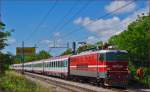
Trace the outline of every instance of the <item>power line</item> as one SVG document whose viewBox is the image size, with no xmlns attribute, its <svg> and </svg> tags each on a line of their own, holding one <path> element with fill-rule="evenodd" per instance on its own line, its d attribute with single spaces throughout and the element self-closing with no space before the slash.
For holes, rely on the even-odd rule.
<svg viewBox="0 0 150 92">
<path fill-rule="evenodd" d="M 91 1 L 89 0 L 88 0 L 86 4 L 81 7 L 74 15 L 61 26 L 55 30 L 58 30 L 59 32 L 62 31 L 63 28 L 71 22 L 72 22 L 73 19 L 81 12 L 87 7 L 89 6 L 87 5 L 89 5 Z"/>
<path fill-rule="evenodd" d="M 28 37 L 26 40 L 29 40 L 32 36 L 33 35 L 37 32 L 41 25 L 44 23 L 48 16 L 53 10 L 56 6 L 57 2 L 57 0 L 55 0 L 55 2 L 51 8 L 50 8 L 46 14 L 39 23 Z"/>
<path fill-rule="evenodd" d="M 114 10 L 114 11 L 107 13 L 106 14 L 102 16 L 97 18 L 97 20 L 105 17 L 113 14 L 119 10 L 131 4 L 137 0 L 134 0 L 124 5 L 119 8 Z M 76 32 L 82 29 L 84 27 L 80 27 L 78 28 L 74 30 L 73 30 L 67 34 L 62 36 L 62 40 L 64 38 L 66 38 L 75 32 Z M 87 25 L 92 24 L 97 22 L 96 20 L 95 22 L 91 22 L 87 23 Z"/>
<path fill-rule="evenodd" d="M 58 24 L 62 24 L 61 23 L 64 19 L 68 17 L 68 16 L 72 11 L 76 5 L 78 1 L 76 1 L 66 14 L 62 17 L 59 21 L 53 28 L 54 30 L 57 29 L 60 25 Z"/>
</svg>

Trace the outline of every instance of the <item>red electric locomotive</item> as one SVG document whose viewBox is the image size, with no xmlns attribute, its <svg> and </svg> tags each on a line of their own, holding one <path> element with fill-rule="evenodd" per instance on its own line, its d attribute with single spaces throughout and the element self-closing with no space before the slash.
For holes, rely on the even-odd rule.
<svg viewBox="0 0 150 92">
<path fill-rule="evenodd" d="M 83 53 L 76 55 L 71 56 L 70 59 L 70 75 L 76 77 L 88 80 L 93 80 L 100 84 L 101 83 L 108 86 L 126 86 L 128 82 L 128 56 L 127 51 L 121 50 L 101 50 L 99 51 Z"/>
</svg>

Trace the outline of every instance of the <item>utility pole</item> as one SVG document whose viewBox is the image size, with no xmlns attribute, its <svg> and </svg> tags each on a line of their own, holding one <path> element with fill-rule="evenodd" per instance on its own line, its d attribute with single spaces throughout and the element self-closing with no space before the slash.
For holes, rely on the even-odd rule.
<svg viewBox="0 0 150 92">
<path fill-rule="evenodd" d="M 22 41 L 22 74 L 24 74 L 24 41 Z"/>
<path fill-rule="evenodd" d="M 76 55 L 76 42 L 73 42 L 72 45 L 72 50 L 73 48 L 72 52 L 73 50 L 73 55 Z"/>
</svg>

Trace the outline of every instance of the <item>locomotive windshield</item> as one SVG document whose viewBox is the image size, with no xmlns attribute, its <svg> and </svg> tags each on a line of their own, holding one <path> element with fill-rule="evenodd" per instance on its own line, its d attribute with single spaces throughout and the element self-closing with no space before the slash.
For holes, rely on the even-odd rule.
<svg viewBox="0 0 150 92">
<path fill-rule="evenodd" d="M 128 61 L 128 56 L 127 52 L 122 52 L 116 51 L 118 52 L 112 52 L 100 53 L 100 55 L 99 60 L 102 61 L 111 61 L 109 62 L 116 61 Z"/>
<path fill-rule="evenodd" d="M 110 52 L 106 53 L 106 61 L 128 61 L 128 54 L 125 52 Z"/>
</svg>

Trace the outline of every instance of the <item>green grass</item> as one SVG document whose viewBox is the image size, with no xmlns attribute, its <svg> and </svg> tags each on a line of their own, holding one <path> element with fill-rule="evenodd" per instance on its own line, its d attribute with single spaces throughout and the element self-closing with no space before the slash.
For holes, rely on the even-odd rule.
<svg viewBox="0 0 150 92">
<path fill-rule="evenodd" d="M 0 77 L 0 89 L 1 89 L 5 92 L 53 92 L 49 90 L 51 89 L 49 88 L 47 88 L 35 83 L 35 82 L 30 81 L 27 79 L 22 75 L 18 73 L 11 71 L 7 71 L 5 75 Z"/>
</svg>

